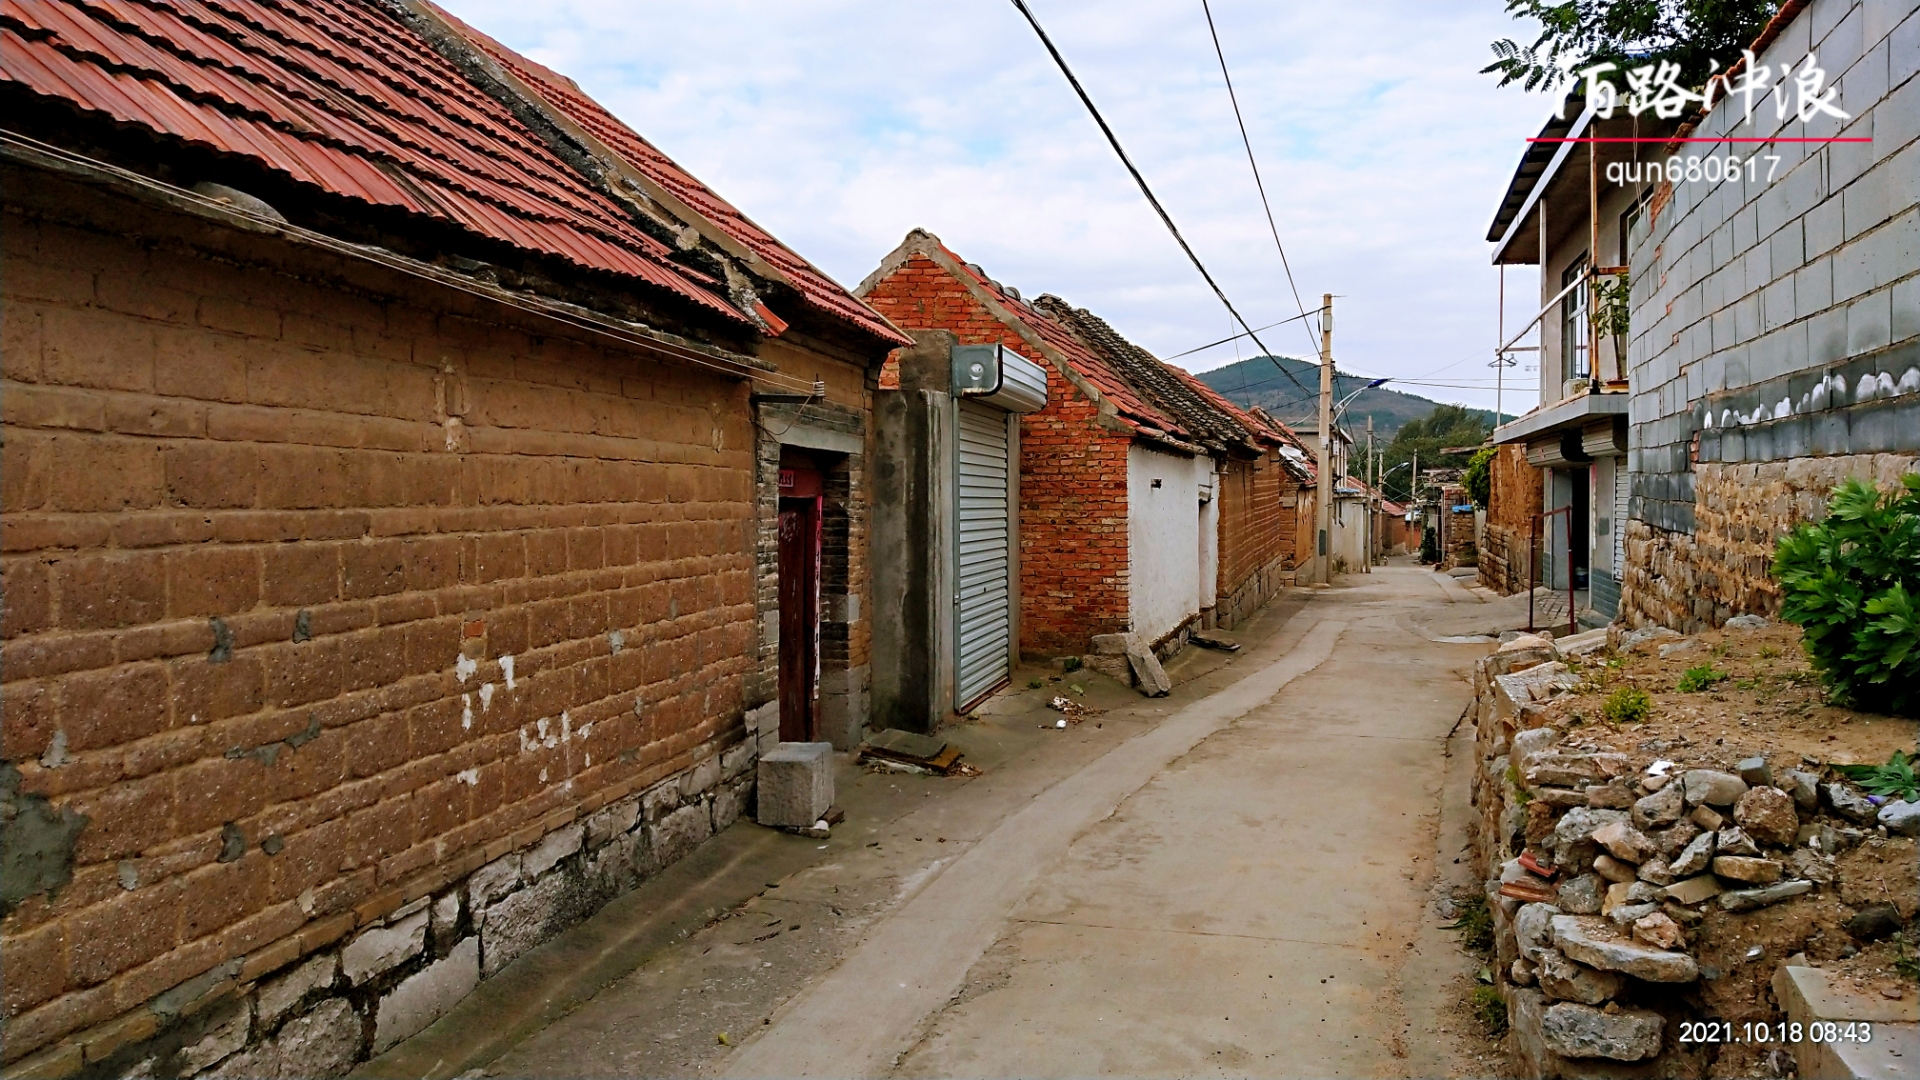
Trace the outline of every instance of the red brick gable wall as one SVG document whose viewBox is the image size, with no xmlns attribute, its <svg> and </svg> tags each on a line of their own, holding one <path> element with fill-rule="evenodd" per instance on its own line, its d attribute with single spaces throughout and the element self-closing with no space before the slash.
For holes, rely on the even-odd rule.
<svg viewBox="0 0 1920 1080">
<path fill-rule="evenodd" d="M 959 282 L 929 258 L 915 256 L 875 283 L 864 300 L 895 324 L 909 330 L 945 329 L 966 344 L 1001 344 L 1039 363 L 1047 372 L 1050 401 L 1045 409 L 1022 417 L 1020 477 L 1020 652 L 1036 657 L 1087 653 L 1092 635 L 1123 632 L 1129 628 L 1127 461 L 1131 438 L 1098 423 L 1096 406 L 1059 374 L 1054 365 L 1004 325 Z"/>
<path fill-rule="evenodd" d="M 1275 576 L 1293 568 L 1297 506 L 1285 506 L 1283 496 L 1297 492 L 1297 484 L 1281 463 L 1277 450 L 1268 450 L 1259 460 L 1230 460 L 1220 479 L 1220 525 L 1216 617 L 1219 626 L 1231 628 L 1271 597 L 1281 581 Z"/>
</svg>

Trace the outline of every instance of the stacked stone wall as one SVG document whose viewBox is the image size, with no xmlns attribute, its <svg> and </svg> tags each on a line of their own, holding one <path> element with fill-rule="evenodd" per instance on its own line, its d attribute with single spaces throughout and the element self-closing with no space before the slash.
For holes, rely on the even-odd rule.
<svg viewBox="0 0 1920 1080">
<path fill-rule="evenodd" d="M 1542 510 L 1542 471 L 1528 463 L 1521 445 L 1502 446 L 1490 465 L 1489 505 L 1479 553 L 1479 583 L 1504 595 L 1528 589 L 1532 571 L 1534 517 Z"/>
<path fill-rule="evenodd" d="M 1620 615 L 1629 626 L 1665 626 L 1688 633 L 1719 626 L 1738 614 L 1778 615 L 1779 594 L 1770 572 L 1776 541 L 1801 523 L 1822 520 L 1831 491 L 1844 479 L 1857 478 L 1890 490 L 1906 474 L 1920 468 L 1920 456 L 1880 453 L 1747 464 L 1701 464 L 1695 473 L 1695 527 L 1692 533 L 1664 530 L 1636 520 L 1628 525 L 1626 574 Z"/>
</svg>

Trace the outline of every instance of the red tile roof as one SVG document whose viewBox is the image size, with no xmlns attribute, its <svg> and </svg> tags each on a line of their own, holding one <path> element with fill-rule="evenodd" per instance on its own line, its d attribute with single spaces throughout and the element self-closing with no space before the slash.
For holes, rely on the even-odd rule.
<svg viewBox="0 0 1920 1080">
<path fill-rule="evenodd" d="M 646 282 L 739 324 L 752 322 L 729 301 L 723 282 L 673 260 L 670 248 L 640 230 L 621 207 L 572 170 L 503 105 L 478 89 L 416 33 L 374 5 L 331 0 L 0 0 L 0 80 L 182 141 L 242 157 L 332 194 L 442 220 L 515 247 Z M 818 273 L 788 271 L 810 301 L 885 338 L 884 323 Z M 750 245 L 776 266 L 811 268 L 756 228 Z M 650 160 L 632 162 L 651 173 L 670 168 L 693 193 L 707 190 L 649 147 Z M 572 89 L 568 109 L 596 113 L 622 132 L 627 131 Z M 738 236 L 752 227 L 736 212 L 721 226 Z M 529 63 L 492 43 L 479 41 L 508 63 Z M 542 68 L 542 88 L 562 85 Z M 732 208 L 706 192 L 714 207 Z"/>
<path fill-rule="evenodd" d="M 1104 397 L 1113 404 L 1119 417 L 1136 427 L 1154 429 L 1182 440 L 1190 435 L 1173 417 L 1149 404 L 1099 356 L 1085 345 L 1070 328 L 1050 314 L 1023 299 L 1017 298 L 941 243 L 940 248 L 964 274 L 976 281 L 1058 353 Z"/>
<path fill-rule="evenodd" d="M 855 324 L 894 344 L 910 344 L 910 340 L 808 261 L 799 256 L 585 94 L 571 80 L 501 45 L 490 37 L 443 13 L 448 22 L 460 28 L 473 42 L 539 92 L 553 106 L 614 150 L 638 170 L 673 194 L 788 277 L 808 303 L 822 311 Z"/>
</svg>

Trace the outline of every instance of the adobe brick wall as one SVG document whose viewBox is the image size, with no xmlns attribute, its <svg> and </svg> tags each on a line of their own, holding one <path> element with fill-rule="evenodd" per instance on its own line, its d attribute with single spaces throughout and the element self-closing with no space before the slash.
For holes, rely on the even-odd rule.
<svg viewBox="0 0 1920 1080">
<path fill-rule="evenodd" d="M 1283 506 L 1283 494 L 1295 485 L 1282 466 L 1277 451 L 1270 451 L 1255 461 L 1230 460 L 1218 481 L 1220 506 L 1219 567 L 1214 624 L 1229 630 L 1262 605 L 1286 583 L 1286 573 L 1293 568 L 1296 508 Z"/>
<path fill-rule="evenodd" d="M 385 293 L 323 285 L 238 260 L 9 213 L 0 231 L 5 428 L 0 467 L 4 585 L 1 794 L 24 819 L 79 826 L 38 831 L 59 888 L 35 888 L 0 918 L 7 1062 L 34 1052 L 49 1075 L 159 1060 L 207 1025 L 238 1021 L 250 1054 L 277 1053 L 296 1022 L 335 1032 L 348 1062 L 369 1052 L 387 991 L 432 963 L 491 971 L 733 821 L 752 796 L 744 716 L 756 663 L 754 435 L 743 382 L 661 363 L 605 343 L 536 335 L 507 310 L 371 269 Z M 338 967 L 370 934 L 422 938 L 362 982 L 337 973 L 318 983 L 328 1004 L 277 1032 L 255 983 L 305 956 Z M 219 1004 L 171 1027 L 181 1005 Z M 851 661 L 867 648 L 856 633 L 841 647 Z"/>
<path fill-rule="evenodd" d="M 1490 490 L 1486 524 L 1478 562 L 1480 584 L 1505 595 L 1526 589 L 1530 580 L 1533 520 L 1543 507 L 1542 471 L 1527 462 L 1523 446 L 1503 444 L 1489 466 Z"/>
<path fill-rule="evenodd" d="M 936 263 L 917 255 L 874 284 L 865 301 L 904 330 L 946 329 L 964 344 L 1002 344 L 1039 364 L 1047 372 L 1049 400 L 1045 409 L 1022 417 L 1020 439 L 1020 652 L 1028 657 L 1088 654 L 1092 635 L 1123 632 L 1129 629 L 1127 480 L 1129 437 L 1096 423 L 1097 408 L 1055 370 L 1052 363 L 1009 330 Z"/>
</svg>

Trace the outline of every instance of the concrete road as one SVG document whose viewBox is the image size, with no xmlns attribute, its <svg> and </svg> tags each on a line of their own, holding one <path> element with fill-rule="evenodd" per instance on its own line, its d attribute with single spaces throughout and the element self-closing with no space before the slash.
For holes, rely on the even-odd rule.
<svg viewBox="0 0 1920 1080">
<path fill-rule="evenodd" d="M 1448 756 L 1448 736 L 1468 703 L 1470 666 L 1487 645 L 1434 642 L 1419 629 L 1445 608 L 1481 602 L 1423 570 L 1405 566 L 1349 577 L 1332 590 L 1295 593 L 1243 633 L 1249 647 L 1228 664 L 1218 653 L 1183 656 L 1174 696 L 1152 703 L 1114 684 L 1088 684 L 1088 700 L 1111 711 L 1070 731 L 1038 730 L 1039 703 L 1061 687 L 1012 694 L 951 736 L 989 770 L 974 782 L 843 773 L 842 801 L 862 827 L 817 847 L 743 824 L 713 843 L 753 850 L 769 869 L 735 907 L 678 930 L 624 979 L 579 988 L 553 972 L 514 991 L 512 967 L 449 1017 L 367 1070 L 366 1075 L 452 1076 L 481 1064 L 489 1076 L 1048 1076 L 1119 1075 L 1426 1076 L 1491 1074 L 1457 1033 L 1471 966 L 1430 906 L 1434 896 L 1464 884 L 1466 760 Z M 662 934 L 645 890 L 546 947 L 554 959 Z M 699 886 L 715 897 L 753 869 L 734 857 Z M 528 1029 L 503 1039 L 501 1019 L 525 1015 Z"/>
<path fill-rule="evenodd" d="M 1467 670 L 1485 646 L 1433 644 L 1401 628 L 1411 609 L 1452 602 L 1426 572 L 1391 568 L 1326 593 L 1301 616 L 1311 625 L 1233 685 L 1183 707 L 1159 726 L 1100 757 L 1008 817 L 880 923 L 837 969 L 807 987 L 720 1070 L 727 1076 L 916 1076 L 1429 1075 L 1445 1054 L 1411 1046 L 1404 980 L 1426 913 L 1446 767 L 1445 741 L 1468 701 Z"/>
</svg>

